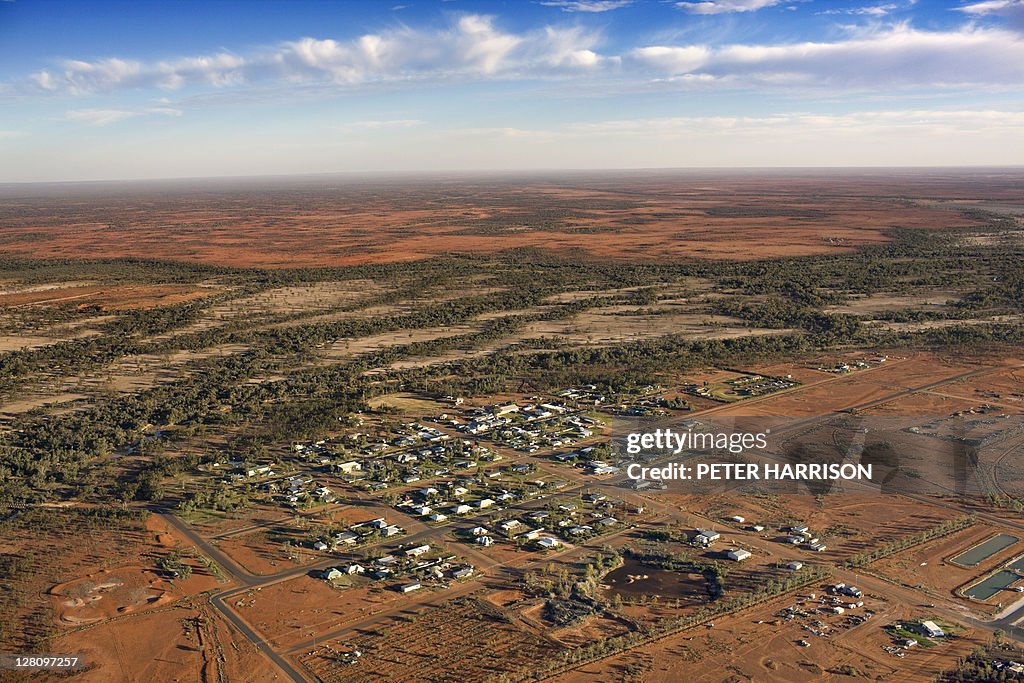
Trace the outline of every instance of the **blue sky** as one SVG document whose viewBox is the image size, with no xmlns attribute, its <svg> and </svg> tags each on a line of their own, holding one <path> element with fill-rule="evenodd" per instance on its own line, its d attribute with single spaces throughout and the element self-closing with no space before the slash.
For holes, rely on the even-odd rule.
<svg viewBox="0 0 1024 683">
<path fill-rule="evenodd" d="M 331 172 L 727 166 L 1004 165 L 1024 162 L 1014 141 L 1024 139 L 1024 0 L 800 0 L 470 0 L 171 2 L 0 0 L 0 181 L 71 180 Z"/>
</svg>

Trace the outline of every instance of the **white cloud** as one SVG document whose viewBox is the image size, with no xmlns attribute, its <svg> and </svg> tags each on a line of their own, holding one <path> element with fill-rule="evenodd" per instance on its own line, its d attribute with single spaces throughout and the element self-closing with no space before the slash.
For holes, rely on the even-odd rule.
<svg viewBox="0 0 1024 683">
<path fill-rule="evenodd" d="M 958 29 L 939 31 L 918 30 L 905 23 L 854 29 L 845 37 L 828 41 L 790 43 L 710 44 L 653 44 L 624 49 L 620 56 L 600 52 L 601 34 L 579 27 L 547 27 L 518 32 L 504 31 L 491 17 L 465 14 L 439 30 L 422 30 L 401 26 L 347 40 L 306 37 L 242 56 L 224 52 L 153 62 L 114 58 L 95 61 L 68 60 L 58 69 L 37 72 L 19 85 L 21 93 L 104 93 L 135 89 L 229 89 L 235 99 L 241 87 L 279 92 L 280 87 L 323 86 L 325 92 L 374 84 L 436 83 L 520 79 L 569 79 L 584 74 L 602 79 L 594 82 L 611 94 L 641 87 L 766 87 L 856 89 L 944 87 L 1018 87 L 1024 80 L 1024 35 L 1011 29 L 969 23 Z M 768 0 L 717 0 L 716 6 L 749 9 Z M 1012 0 L 991 0 L 1003 7 Z M 874 5 L 879 13 L 890 5 Z"/>
<path fill-rule="evenodd" d="M 362 129 L 389 129 L 410 128 L 418 126 L 424 123 L 420 120 L 414 119 L 391 119 L 389 120 L 369 120 L 357 121 L 340 125 L 339 129 L 345 130 Z"/>
<path fill-rule="evenodd" d="M 190 86 L 222 87 L 266 81 L 303 82 L 331 82 L 344 85 L 422 79 L 445 79 L 459 77 L 505 77 L 542 68 L 549 76 L 552 67 L 568 73 L 597 64 L 602 58 L 594 51 L 599 35 L 579 28 L 543 28 L 514 34 L 499 29 L 489 15 L 462 15 L 448 28 L 426 31 L 402 26 L 344 41 L 306 37 L 243 57 L 226 52 L 150 63 L 112 58 L 98 61 L 67 60 L 57 68 L 33 73 L 28 80 L 29 89 L 38 92 L 92 93 L 135 88 L 179 89 Z"/>
<path fill-rule="evenodd" d="M 631 5 L 634 0 L 541 0 L 540 5 L 562 8 L 561 9 L 566 12 L 601 13 L 618 9 Z"/>
<path fill-rule="evenodd" d="M 711 54 L 711 50 L 704 46 L 684 46 L 680 47 L 666 46 L 651 46 L 634 49 L 629 56 L 642 63 L 670 74 L 679 74 L 691 72 L 706 64 Z"/>
<path fill-rule="evenodd" d="M 155 115 L 177 117 L 182 115 L 181 110 L 170 107 L 161 106 L 135 110 L 119 109 L 88 109 L 70 110 L 64 115 L 67 120 L 94 126 L 105 126 L 131 118 L 149 115 Z"/>
<path fill-rule="evenodd" d="M 868 88 L 918 86 L 1017 86 L 1024 80 L 1024 37 L 1011 31 L 968 27 L 958 31 L 935 32 L 915 30 L 904 23 L 892 27 L 864 32 L 839 41 L 790 43 L 776 45 L 740 44 L 709 48 L 698 46 L 651 46 L 633 51 L 631 57 L 667 77 L 690 75 L 708 76 L 734 84 L 758 84 L 842 88 Z"/>
<path fill-rule="evenodd" d="M 1024 0 L 986 0 L 966 5 L 958 9 L 967 14 L 980 17 L 991 16 L 1005 19 L 1008 25 L 1018 30 L 1024 30 Z"/>
<path fill-rule="evenodd" d="M 940 136 L 946 134 L 971 135 L 981 133 L 987 135 L 1024 133 L 1024 111 L 982 110 L 896 110 L 837 114 L 790 113 L 756 116 L 675 117 L 613 120 L 571 124 L 565 132 L 571 134 L 623 135 L 663 139 L 682 138 L 693 135 L 762 136 L 786 131 L 818 134 L 860 136 L 887 133 L 897 133 Z"/>
<path fill-rule="evenodd" d="M 677 2 L 675 6 L 689 13 L 706 15 L 728 13 L 751 12 L 781 4 L 782 0 L 705 0 L 697 2 Z"/>
<path fill-rule="evenodd" d="M 1024 0 L 986 0 L 981 2 L 972 3 L 957 9 L 965 13 L 978 15 L 999 14 L 1007 11 L 1024 7 Z"/>
<path fill-rule="evenodd" d="M 838 14 L 878 17 L 886 16 L 892 12 L 904 8 L 903 6 L 893 3 L 883 4 L 846 8 L 832 8 L 818 13 L 824 15 L 840 15 Z"/>
</svg>

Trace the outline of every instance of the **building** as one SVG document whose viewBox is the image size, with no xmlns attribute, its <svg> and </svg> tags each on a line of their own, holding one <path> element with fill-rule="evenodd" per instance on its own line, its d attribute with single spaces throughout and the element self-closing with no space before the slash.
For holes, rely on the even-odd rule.
<svg viewBox="0 0 1024 683">
<path fill-rule="evenodd" d="M 936 638 L 945 636 L 945 631 L 933 621 L 928 620 L 921 622 L 921 630 L 929 637 Z"/>
<path fill-rule="evenodd" d="M 803 563 L 797 561 L 793 561 L 786 564 L 786 568 L 793 571 L 797 571 L 803 568 Z"/>
<path fill-rule="evenodd" d="M 725 552 L 725 556 L 729 559 L 733 561 L 739 562 L 745 560 L 751 556 L 751 552 L 741 549 L 730 549 Z"/>
<path fill-rule="evenodd" d="M 695 542 L 702 545 L 708 545 L 720 539 L 721 535 L 717 532 L 712 530 L 702 530 L 698 529 L 694 538 Z"/>
<path fill-rule="evenodd" d="M 403 585 L 399 589 L 403 593 L 408 593 L 422 588 L 422 584 L 418 582 L 415 582 Z"/>
<path fill-rule="evenodd" d="M 561 546 L 560 542 L 556 539 L 548 537 L 537 539 L 537 545 L 545 549 L 551 549 Z"/>
<path fill-rule="evenodd" d="M 421 545 L 405 550 L 405 555 L 413 557 L 417 557 L 430 551 L 430 545 Z"/>
<path fill-rule="evenodd" d="M 335 468 L 339 473 L 351 475 L 362 470 L 362 464 L 358 461 L 349 461 L 335 465 Z"/>
</svg>

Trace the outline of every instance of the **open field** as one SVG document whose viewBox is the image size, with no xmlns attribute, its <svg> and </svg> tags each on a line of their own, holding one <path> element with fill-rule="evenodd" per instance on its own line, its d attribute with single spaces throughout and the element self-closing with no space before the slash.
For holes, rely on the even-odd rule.
<svg viewBox="0 0 1024 683">
<path fill-rule="evenodd" d="M 94 187 L 86 197 L 68 195 L 68 187 L 51 190 L 3 188 L 0 221 L 6 226 L 4 247 L 9 253 L 48 258 L 126 256 L 267 267 L 322 266 L 415 260 L 448 253 L 489 253 L 526 246 L 573 256 L 650 261 L 687 257 L 744 259 L 828 253 L 886 241 L 889 229 L 973 226 L 959 203 L 910 203 L 906 199 L 1017 199 L 1012 173 L 978 182 L 932 174 L 901 173 L 895 181 L 869 173 L 837 175 L 827 179 L 797 173 L 746 177 L 710 172 L 671 175 L 639 172 L 622 179 L 594 175 L 575 178 L 495 179 L 486 184 L 453 177 L 450 181 L 315 179 L 276 181 L 273 186 L 228 181 L 206 182 L 201 200 L 187 183 L 151 189 L 142 184 L 128 193 L 115 187 Z M 27 210 L 42 200 L 50 207 L 48 214 Z"/>
</svg>

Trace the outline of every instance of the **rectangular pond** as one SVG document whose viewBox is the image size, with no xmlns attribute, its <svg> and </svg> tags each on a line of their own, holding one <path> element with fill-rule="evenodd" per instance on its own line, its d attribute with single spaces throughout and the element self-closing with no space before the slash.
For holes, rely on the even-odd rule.
<svg viewBox="0 0 1024 683">
<path fill-rule="evenodd" d="M 967 550 L 951 559 L 951 562 L 966 567 L 972 567 L 976 566 L 985 560 L 1013 545 L 1018 542 L 1019 538 L 1006 534 L 999 534 Z"/>
<path fill-rule="evenodd" d="M 1005 590 L 1018 581 L 1020 577 L 1016 572 L 1008 570 L 1002 570 L 993 574 L 982 581 L 967 588 L 963 593 L 969 597 L 981 600 L 987 600 L 997 594 Z"/>
</svg>

